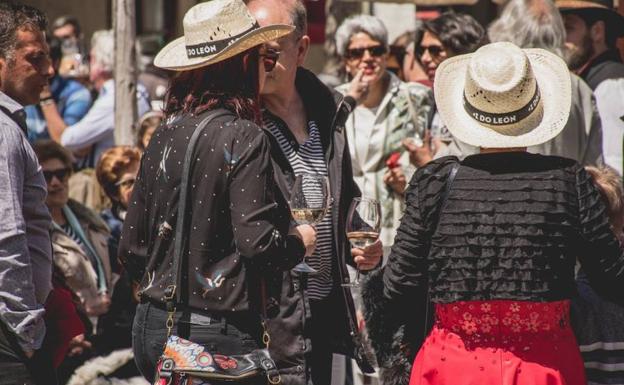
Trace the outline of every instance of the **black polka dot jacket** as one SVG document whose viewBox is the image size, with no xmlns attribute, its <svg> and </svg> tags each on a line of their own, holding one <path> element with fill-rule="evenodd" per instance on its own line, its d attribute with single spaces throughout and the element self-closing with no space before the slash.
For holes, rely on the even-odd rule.
<svg viewBox="0 0 624 385">
<path fill-rule="evenodd" d="M 299 238 L 287 235 L 290 224 L 287 206 L 276 204 L 268 139 L 260 127 L 250 121 L 238 119 L 235 115 L 229 114 L 215 119 L 203 129 L 194 152 L 189 181 L 190 194 L 186 254 L 182 264 L 183 290 L 192 311 L 219 314 L 259 309 L 259 275 L 272 272 L 288 270 L 302 259 L 305 250 Z M 120 258 L 133 279 L 140 282 L 141 299 L 164 303 L 164 289 L 173 284 L 171 271 L 178 200 L 183 161 L 189 140 L 195 128 L 205 118 L 205 113 L 198 115 L 184 114 L 168 120 L 157 129 L 143 157 L 122 233 L 119 252 Z"/>
</svg>

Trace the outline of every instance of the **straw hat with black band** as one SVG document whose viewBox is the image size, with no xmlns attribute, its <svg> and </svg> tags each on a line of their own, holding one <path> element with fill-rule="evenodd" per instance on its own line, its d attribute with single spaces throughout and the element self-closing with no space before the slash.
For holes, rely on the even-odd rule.
<svg viewBox="0 0 624 385">
<path fill-rule="evenodd" d="M 624 36 L 624 17 L 615 10 L 613 0 L 556 0 L 555 3 L 562 14 L 570 13 L 582 15 L 586 15 L 593 18 L 601 20 L 605 20 L 610 29 L 612 29 L 616 36 Z"/>
<path fill-rule="evenodd" d="M 257 22 L 250 13 L 242 0 L 213 0 L 197 4 L 188 10 L 183 19 L 184 36 L 169 43 L 158 53 L 154 61 L 155 66 L 165 69 L 177 71 L 189 70 L 220 62 L 261 44 L 271 41 L 288 34 L 293 30 L 293 26 L 279 24 L 260 27 Z"/>
<path fill-rule="evenodd" d="M 435 83 L 435 100 L 443 122 L 456 138 L 471 145 L 486 148 L 521 148 L 541 144 L 557 136 L 563 129 L 568 119 L 571 103 L 570 74 L 565 62 L 556 55 L 541 49 L 522 49 L 508 42 L 499 42 L 483 46 L 474 53 L 452 57 L 442 62 L 436 72 Z"/>
</svg>

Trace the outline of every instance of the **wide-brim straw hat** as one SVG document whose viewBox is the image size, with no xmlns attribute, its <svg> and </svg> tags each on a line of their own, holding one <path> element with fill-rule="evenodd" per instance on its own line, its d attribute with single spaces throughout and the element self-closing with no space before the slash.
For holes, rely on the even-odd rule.
<svg viewBox="0 0 624 385">
<path fill-rule="evenodd" d="M 166 45 L 157 55 L 154 61 L 155 66 L 165 69 L 177 71 L 184 71 L 202 67 L 225 60 L 256 46 L 279 38 L 292 32 L 294 26 L 277 24 L 261 27 L 249 12 L 242 0 L 212 0 L 207 2 L 199 3 L 188 10 L 183 19 L 184 35 Z"/>
<path fill-rule="evenodd" d="M 591 17 L 597 17 L 606 21 L 610 29 L 614 32 L 616 36 L 624 36 L 624 16 L 618 13 L 615 8 L 612 0 L 556 0 L 555 3 L 561 12 L 562 14 L 571 13 L 582 15 L 587 15 Z"/>
<path fill-rule="evenodd" d="M 436 72 L 434 85 L 435 101 L 442 120 L 456 138 L 471 145 L 488 148 L 528 147 L 546 142 L 558 135 L 567 123 L 571 105 L 571 85 L 570 74 L 565 62 L 556 55 L 541 49 L 522 49 L 509 42 L 499 42 L 483 46 L 473 53 L 449 58 L 441 63 Z"/>
</svg>

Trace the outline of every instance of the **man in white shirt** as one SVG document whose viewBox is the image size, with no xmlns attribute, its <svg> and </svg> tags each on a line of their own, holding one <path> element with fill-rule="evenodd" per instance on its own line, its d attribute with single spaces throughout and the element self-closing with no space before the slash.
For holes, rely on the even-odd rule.
<svg viewBox="0 0 624 385">
<path fill-rule="evenodd" d="M 77 169 L 94 168 L 102 152 L 114 145 L 114 122 L 115 96 L 113 72 L 114 68 L 114 38 L 112 30 L 103 30 L 94 32 L 91 43 L 90 64 L 90 80 L 99 94 L 92 107 L 80 121 L 70 126 L 65 125 L 56 108 L 49 108 L 41 107 L 48 124 L 50 137 L 72 151 L 76 157 Z M 150 110 L 149 96 L 146 90 L 141 84 L 137 86 L 137 97 L 138 117 Z"/>
</svg>

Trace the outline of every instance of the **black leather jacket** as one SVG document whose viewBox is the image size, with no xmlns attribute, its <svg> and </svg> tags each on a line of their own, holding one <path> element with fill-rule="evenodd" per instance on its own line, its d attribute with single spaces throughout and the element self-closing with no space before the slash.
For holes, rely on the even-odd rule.
<svg viewBox="0 0 624 385">
<path fill-rule="evenodd" d="M 355 105 L 353 99 L 344 99 L 340 94 L 329 89 L 310 71 L 300 68 L 296 77 L 296 87 L 303 101 L 309 120 L 314 120 L 318 125 L 327 163 L 333 204 L 337 209 L 333 210 L 334 247 L 336 259 L 333 264 L 334 292 L 340 293 L 341 298 L 332 302 L 336 303 L 335 315 L 337 320 L 346 319 L 348 324 L 344 326 L 345 333 L 335 342 L 334 351 L 355 358 L 364 372 L 373 372 L 372 367 L 363 354 L 358 331 L 353 300 L 350 289 L 340 287 L 340 283 L 349 281 L 347 264 L 353 264 L 345 228 L 348 207 L 354 197 L 360 196 L 360 192 L 353 179 L 351 161 L 344 126 L 345 121 Z M 304 325 L 310 314 L 308 300 L 297 273 L 287 272 L 283 280 L 283 285 L 279 293 L 275 292 L 273 297 L 279 297 L 280 307 L 280 314 L 272 319 L 269 326 L 272 333 L 272 355 L 281 371 L 283 384 L 305 384 L 309 380 L 304 356 L 313 348 L 304 332 Z M 272 142 L 271 151 L 276 183 L 285 197 L 289 196 L 295 177 L 293 170 L 273 136 L 267 132 Z M 292 135 L 289 131 L 285 135 Z"/>
</svg>

